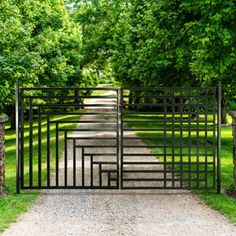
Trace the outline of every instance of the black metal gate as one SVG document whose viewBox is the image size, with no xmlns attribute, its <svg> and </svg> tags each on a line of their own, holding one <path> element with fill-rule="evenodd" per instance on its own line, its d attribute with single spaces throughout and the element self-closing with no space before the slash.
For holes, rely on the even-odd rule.
<svg viewBox="0 0 236 236">
<path fill-rule="evenodd" d="M 220 128 L 219 123 L 220 113 L 221 88 L 135 88 L 131 89 L 97 88 L 17 88 L 16 116 L 17 128 L 17 193 L 22 189 L 161 189 L 202 189 L 215 188 L 217 182 L 217 190 L 220 191 Z"/>
<path fill-rule="evenodd" d="M 121 89 L 121 188 L 129 189 L 204 189 L 215 188 L 216 181 L 218 184 L 217 188 L 220 192 L 220 128 L 218 118 L 220 121 L 220 103 L 216 101 L 221 99 L 220 86 L 217 94 L 217 88 L 143 88 Z"/>
<path fill-rule="evenodd" d="M 98 189 L 103 188 L 119 188 L 119 122 L 118 89 L 96 88 L 75 89 L 67 88 L 21 88 L 18 95 L 19 99 L 19 147 L 18 156 L 19 158 L 17 178 L 17 190 L 24 189 L 50 189 L 73 188 L 94 188 Z"/>
</svg>

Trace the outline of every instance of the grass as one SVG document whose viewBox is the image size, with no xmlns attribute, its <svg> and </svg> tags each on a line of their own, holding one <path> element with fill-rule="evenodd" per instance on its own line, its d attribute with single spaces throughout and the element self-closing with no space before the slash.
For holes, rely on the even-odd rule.
<svg viewBox="0 0 236 236">
<path fill-rule="evenodd" d="M 0 199 L 0 232 L 3 232 L 9 225 L 17 220 L 20 214 L 27 211 L 29 207 L 37 198 L 39 191 L 25 191 L 21 190 L 22 194 L 16 194 L 16 181 L 15 154 L 16 150 L 15 145 L 15 131 L 10 130 L 6 130 L 6 187 L 7 195 L 1 198 Z M 42 167 L 46 160 L 46 139 L 47 135 L 46 130 L 46 120 L 44 117 L 42 120 Z M 37 151 L 38 127 L 34 124 L 33 135 L 34 146 L 33 155 L 34 162 L 33 165 L 33 169 L 37 171 Z M 29 123 L 25 123 L 25 141 L 26 145 L 25 150 L 25 163 L 28 159 L 29 148 L 28 144 L 29 134 Z M 79 113 L 78 116 L 73 116 L 69 115 L 57 117 L 52 117 L 52 120 L 60 119 L 61 120 L 68 120 L 72 121 L 74 120 L 78 120 Z M 51 157 L 55 156 L 55 139 L 52 139 L 50 146 L 51 146 Z M 74 128 L 76 124 L 61 124 L 60 127 Z M 42 173 L 42 181 L 45 182 L 46 178 L 46 171 L 45 166 Z M 56 129 L 52 127 L 50 130 L 51 137 L 55 137 Z M 60 133 L 59 142 L 63 142 L 63 137 Z M 26 170 L 25 175 L 26 182 L 28 177 L 28 172 Z M 55 161 L 52 160 L 51 165 L 55 167 Z M 62 146 L 61 144 L 59 152 L 62 153 Z M 34 183 L 36 180 L 36 176 L 34 176 Z"/>
<path fill-rule="evenodd" d="M 222 213 L 224 215 L 233 223 L 236 224 L 236 200 L 230 197 L 225 194 L 225 190 L 230 188 L 233 183 L 233 171 L 232 148 L 233 143 L 232 140 L 232 131 L 231 127 L 222 127 L 222 139 L 221 162 L 221 181 L 222 193 L 218 194 L 217 195 L 216 190 L 198 190 L 194 191 L 206 204 Z M 142 122 L 137 125 L 128 121 L 129 127 L 148 128 L 157 128 L 158 124 L 154 124 L 156 123 L 151 120 L 157 118 L 152 116 L 134 115 L 128 115 L 127 118 L 129 120 L 139 120 L 146 119 L 144 120 L 150 119 L 150 122 Z M 137 131 L 136 134 L 141 137 L 149 136 L 154 137 L 159 137 L 163 135 L 163 134 L 157 131 L 153 132 L 147 131 Z M 147 140 L 143 139 L 144 142 L 149 145 L 156 145 L 160 144 L 160 140 Z M 163 150 L 151 149 L 152 153 L 161 153 Z M 174 152 L 178 154 L 178 149 Z M 191 127 L 194 127 L 194 124 L 191 124 Z M 169 166 L 170 170 L 173 167 Z M 183 153 L 186 151 L 184 149 Z"/>
<path fill-rule="evenodd" d="M 233 162 L 232 153 L 233 147 L 232 128 L 230 127 L 223 127 L 222 130 L 222 139 L 221 162 L 221 186 L 223 191 L 221 194 L 216 194 L 215 192 L 201 191 L 195 193 L 207 204 L 215 209 L 219 211 L 227 217 L 235 224 L 236 224 L 236 199 L 233 198 L 228 196 L 223 192 L 232 186 L 233 182 Z"/>
<path fill-rule="evenodd" d="M 15 170 L 15 132 L 7 129 L 6 134 L 6 185 L 7 195 L 0 199 L 0 232 L 3 232 L 9 225 L 17 220 L 20 214 L 27 211 L 29 207 L 38 197 L 39 191 L 22 191 L 24 194 L 16 195 Z M 236 223 L 236 200 L 223 193 L 217 194 L 213 191 L 194 191 L 206 204 L 219 211 L 227 217 L 234 223 Z M 230 127 L 222 127 L 222 150 L 221 154 L 222 160 L 222 170 L 221 174 L 222 180 L 222 189 L 229 189 L 233 181 L 232 144 L 232 132 Z M 42 148 L 43 164 L 46 160 L 46 120 L 42 118 Z M 37 147 L 36 142 L 38 137 L 37 134 L 37 126 L 34 126 L 34 158 L 37 160 Z M 54 119 L 67 120 L 71 120 L 78 119 L 78 117 L 66 115 L 68 116 L 54 117 Z M 26 123 L 25 138 L 26 144 L 28 140 L 29 124 Z M 150 134 L 147 130 L 142 132 L 136 132 L 140 137 L 150 135 Z M 92 95 L 96 96 L 104 94 L 104 91 L 94 91 Z M 148 128 L 155 128 L 156 124 L 153 122 L 148 122 Z M 62 126 L 69 128 L 73 128 L 76 124 L 63 124 Z M 150 140 L 147 144 L 152 145 L 159 144 L 154 140 Z M 138 119 L 148 119 L 148 117 L 136 116 L 132 118 Z M 51 130 L 51 137 L 55 137 L 55 128 Z M 152 136 L 160 136 L 161 134 L 157 132 L 152 132 Z M 34 161 L 34 169 L 37 169 L 37 161 Z M 43 172 L 44 181 L 45 181 L 46 173 L 45 168 Z M 52 139 L 51 146 L 55 145 L 55 139 Z M 55 149 L 52 147 L 52 156 L 55 155 Z M 27 145 L 25 152 L 28 153 L 29 149 Z M 142 126 L 147 127 L 147 122 Z M 28 175 L 26 171 L 25 175 L 26 179 Z M 63 142 L 62 137 L 60 137 L 60 141 Z M 59 152 L 62 153 L 62 147 Z M 55 165 L 53 161 L 51 165 Z M 154 150 L 157 152 L 161 150 Z M 26 156 L 26 162 L 28 157 Z"/>
<path fill-rule="evenodd" d="M 8 129 L 8 123 L 6 129 L 6 160 L 5 164 L 6 174 L 6 191 L 7 193 L 4 197 L 0 198 L 0 233 L 4 231 L 11 223 L 15 222 L 22 213 L 26 212 L 31 204 L 37 199 L 39 192 L 38 190 L 25 191 L 21 190 L 21 194 L 16 194 L 16 154 L 15 137 L 16 139 L 15 131 Z M 46 144 L 47 134 L 47 125 L 46 118 L 42 118 L 42 129 L 41 133 L 42 147 L 42 165 L 43 169 L 42 174 L 42 183 L 46 183 L 46 178 L 47 174 L 46 169 L 46 152 L 47 148 Z M 37 178 L 38 158 L 37 154 L 38 144 L 38 128 L 36 124 L 37 120 L 36 119 L 33 129 L 33 173 L 34 171 L 33 179 L 33 183 L 37 186 Z M 25 122 L 25 128 L 24 133 L 25 139 L 25 151 L 24 158 L 26 165 L 26 170 L 29 159 L 29 122 Z M 51 126 L 50 129 L 51 144 L 50 142 L 51 157 L 55 156 L 55 136 L 56 132 L 55 127 Z M 60 120 L 69 121 L 78 120 L 79 112 L 77 116 L 68 115 L 62 116 L 57 116 L 51 117 L 51 120 Z M 60 128 L 74 128 L 77 124 L 66 123 L 68 124 L 60 124 Z M 92 94 L 94 96 L 105 94 L 103 90 L 94 90 Z M 26 186 L 29 180 L 29 171 L 25 171 L 24 175 Z M 51 173 L 53 170 L 53 166 L 55 166 L 55 158 L 51 158 Z M 63 135 L 61 132 L 59 135 L 59 144 L 63 142 Z M 63 150 L 63 145 L 58 145 L 60 146 L 59 153 L 62 154 Z M 99 87 L 108 87 L 111 85 L 105 84 Z"/>
</svg>

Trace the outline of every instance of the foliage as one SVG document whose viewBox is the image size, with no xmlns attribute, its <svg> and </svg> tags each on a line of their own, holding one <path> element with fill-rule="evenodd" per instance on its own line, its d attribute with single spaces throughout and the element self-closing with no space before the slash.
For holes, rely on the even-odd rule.
<svg viewBox="0 0 236 236">
<path fill-rule="evenodd" d="M 81 63 L 81 68 L 84 68 L 96 71 L 96 73 L 102 72 L 102 74 L 107 74 L 106 72 L 110 70 L 110 65 L 109 60 L 111 56 L 110 49 L 113 42 L 111 42 L 112 37 L 113 33 L 113 27 L 115 24 L 115 20 L 119 11 L 121 1 L 93 0 L 89 1 L 85 0 L 72 0 L 73 4 L 73 13 L 75 21 L 81 25 L 82 29 L 82 45 L 81 52 L 83 56 Z"/>
<path fill-rule="evenodd" d="M 212 1 L 201 0 L 198 4 L 188 0 L 180 0 L 171 1 L 163 0 L 159 1 L 135 0 L 130 0 L 128 9 L 120 15 L 120 18 L 115 27 L 112 61 L 115 74 L 117 78 L 125 83 L 148 85 L 162 86 L 184 85 L 213 85 L 218 80 L 223 79 L 224 88 L 227 92 L 227 96 L 232 98 L 233 94 L 228 92 L 235 88 L 235 62 L 236 56 L 235 51 L 236 13 L 235 1 L 220 1 L 216 0 Z"/>
<path fill-rule="evenodd" d="M 54 86 L 79 85 L 82 74 L 80 68 L 80 62 L 82 57 L 80 53 L 81 41 L 81 28 L 78 24 L 74 22 L 63 0 L 37 1 L 26 0 L 24 1 L 12 0 L 8 0 L 0 2 L 0 24 L 3 26 L 0 30 L 0 90 L 1 108 L 2 110 L 14 102 L 14 91 L 16 79 L 19 79 L 22 86 Z"/>
<path fill-rule="evenodd" d="M 235 78 L 236 70 L 235 36 L 236 32 L 236 2 L 232 0 L 201 0 L 197 2 L 186 0 L 162 0 L 158 1 L 150 0 L 65 0 L 31 1 L 7 0 L 0 3 L 0 22 L 3 26 L 0 30 L 0 98 L 2 102 L 2 108 L 13 101 L 13 90 L 16 79 L 20 79 L 25 86 L 54 86 L 93 85 L 99 82 L 100 75 L 107 77 L 114 77 L 123 86 L 210 86 L 215 85 L 218 80 L 222 80 L 224 95 L 223 105 L 228 107 L 229 101 L 235 98 L 236 82 Z"/>
<path fill-rule="evenodd" d="M 83 66 L 101 70 L 106 67 L 112 66 L 112 74 L 123 86 L 211 86 L 222 80 L 224 93 L 223 106 L 228 106 L 229 101 L 235 97 L 234 93 L 236 86 L 235 74 L 236 68 L 235 40 L 236 28 L 236 4 L 234 0 L 225 1 L 214 0 L 210 1 L 206 0 L 195 2 L 188 0 L 176 0 L 172 1 L 164 0 L 157 1 L 151 0 L 111 0 L 107 1 L 103 0 L 71 0 L 74 4 L 74 12 L 75 20 L 80 23 L 83 29 L 82 44 Z"/>
</svg>

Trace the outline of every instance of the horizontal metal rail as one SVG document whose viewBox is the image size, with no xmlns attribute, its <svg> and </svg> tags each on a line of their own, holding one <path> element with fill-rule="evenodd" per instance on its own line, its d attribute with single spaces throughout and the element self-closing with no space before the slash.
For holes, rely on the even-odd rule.
<svg viewBox="0 0 236 236">
<path fill-rule="evenodd" d="M 125 87 L 121 89 L 124 91 L 153 91 L 151 90 L 158 91 L 162 91 L 160 92 L 167 91 L 179 91 L 183 90 L 182 91 L 186 90 L 187 91 L 191 91 L 195 89 L 200 89 L 202 91 L 214 90 L 217 88 L 213 87 L 141 87 L 129 88 L 125 88 Z"/>
<path fill-rule="evenodd" d="M 214 164 L 214 162 L 194 162 L 182 161 L 181 163 L 177 161 L 168 161 L 162 162 L 164 161 L 148 162 L 142 162 L 128 161 L 130 162 L 127 161 L 123 162 L 123 165 L 160 165 L 167 164 L 165 165 L 172 164 L 176 165 L 179 164 L 197 164 L 201 165 L 210 164 Z"/>
<path fill-rule="evenodd" d="M 123 172 L 126 173 L 165 173 L 163 172 L 168 173 L 173 173 L 173 170 L 165 170 L 167 171 L 161 170 L 148 170 L 150 169 L 146 170 L 141 169 L 137 170 L 125 170 L 124 168 Z M 174 173 L 178 174 L 179 173 L 189 173 L 189 170 L 183 171 L 185 170 L 179 171 L 181 170 L 174 170 Z M 193 171 L 195 170 L 191 171 L 191 173 L 206 173 L 205 170 Z M 213 173 L 213 170 L 208 170 L 207 173 Z"/>
<path fill-rule="evenodd" d="M 79 98 L 79 100 L 84 99 L 95 99 L 93 98 L 102 99 L 116 99 L 119 97 L 117 96 L 94 96 L 90 95 L 92 96 L 88 96 L 81 95 L 81 96 L 77 97 L 79 96 L 60 96 L 60 100 L 61 98 L 66 99 L 72 99 L 74 100 Z M 59 99 L 58 95 L 43 95 L 45 96 L 41 95 L 42 96 L 34 95 L 33 96 L 27 95 L 23 95 L 23 98 L 34 99 Z"/>
<path fill-rule="evenodd" d="M 34 87 L 29 88 L 27 87 L 23 87 L 19 89 L 22 91 L 25 91 L 23 90 L 30 91 L 40 90 L 45 91 L 57 91 L 59 92 L 63 90 L 64 91 L 69 91 L 67 90 L 75 91 L 73 90 L 84 91 L 118 91 L 119 89 L 120 88 L 108 87 L 103 88 L 93 87 L 83 88 L 73 87 L 75 88 L 67 87 L 36 87 L 38 88 Z"/>
</svg>

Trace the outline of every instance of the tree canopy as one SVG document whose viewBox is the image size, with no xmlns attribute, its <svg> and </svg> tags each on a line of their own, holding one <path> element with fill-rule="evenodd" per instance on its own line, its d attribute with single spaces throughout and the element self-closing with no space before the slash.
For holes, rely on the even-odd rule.
<svg viewBox="0 0 236 236">
<path fill-rule="evenodd" d="M 0 2 L 0 22 L 1 26 L 0 33 L 0 77 L 1 75 L 0 86 L 1 109 L 7 106 L 12 106 L 14 99 L 14 93 L 16 80 L 19 79 L 21 86 L 54 86 L 77 85 L 81 84 L 82 73 L 80 69 L 80 62 L 82 57 L 80 53 L 81 43 L 81 27 L 73 19 L 70 15 L 63 0 L 38 1 L 38 0 L 33 1 L 29 0 L 22 1 L 12 0 L 8 0 Z"/>
<path fill-rule="evenodd" d="M 232 0 L 201 0 L 196 2 L 188 0 L 156 0 L 61 0 L 33 1 L 5 0 L 0 3 L 0 22 L 2 26 L 0 30 L 0 87 L 1 109 L 14 101 L 13 96 L 14 85 L 17 78 L 26 86 L 86 86 L 97 82 L 96 76 L 101 74 L 114 77 L 123 86 L 211 86 L 221 79 L 223 86 L 225 107 L 235 97 L 236 81 L 236 54 L 235 50 L 236 36 L 236 2 Z"/>
<path fill-rule="evenodd" d="M 223 106 L 227 107 L 230 101 L 235 98 L 236 80 L 235 76 L 236 60 L 235 46 L 236 42 L 236 2 L 233 0 L 225 0 L 221 1 L 217 0 L 203 0 L 196 2 L 188 0 L 175 0 L 171 1 L 165 0 L 156 1 L 152 0 L 99 1 L 95 0 L 85 1 L 75 1 L 75 15 L 84 17 L 77 17 L 76 20 L 88 28 L 84 32 L 83 37 L 88 38 L 88 42 L 85 41 L 84 54 L 88 55 L 92 51 L 94 56 L 88 56 L 99 68 L 106 63 L 112 67 L 112 74 L 122 86 L 208 86 L 216 85 L 219 80 L 223 85 Z"/>
</svg>

